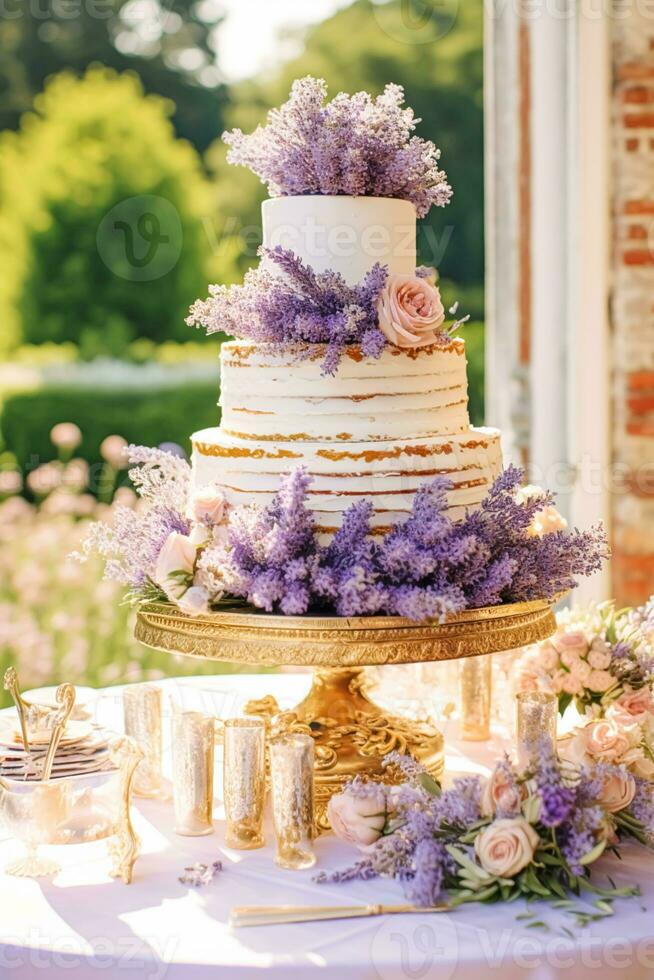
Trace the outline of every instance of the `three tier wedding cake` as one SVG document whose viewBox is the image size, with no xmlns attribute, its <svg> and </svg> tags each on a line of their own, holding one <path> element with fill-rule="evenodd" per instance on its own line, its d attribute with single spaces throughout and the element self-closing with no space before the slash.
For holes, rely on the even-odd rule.
<svg viewBox="0 0 654 980">
<path fill-rule="evenodd" d="M 225 134 L 230 162 L 249 166 L 267 185 L 270 197 L 263 205 L 262 261 L 236 286 L 211 286 L 208 298 L 194 303 L 187 322 L 237 339 L 221 344 L 221 425 L 193 434 L 192 464 L 163 450 L 130 447 L 131 478 L 143 500 L 140 508 L 115 507 L 112 526 L 94 525 L 84 548 L 107 559 L 107 574 L 126 584 L 133 599 L 173 602 L 186 616 L 205 616 L 223 604 L 242 603 L 280 615 L 399 616 L 416 620 L 441 619 L 465 609 L 556 597 L 599 568 L 608 552 L 602 528 L 569 532 L 545 490 L 523 487 L 523 473 L 512 467 L 503 470 L 498 430 L 470 427 L 464 342 L 457 334 L 463 321 L 448 320 L 432 268 L 416 266 L 416 219 L 449 202 L 451 191 L 435 145 L 414 135 L 416 121 L 399 87 L 390 84 L 379 97 L 339 94 L 329 103 L 324 82 L 309 77 L 294 83 L 288 103 L 270 113 L 266 124 L 247 136 L 238 130 Z"/>
<path fill-rule="evenodd" d="M 315 317 L 286 337 L 258 337 L 254 319 L 262 316 L 254 296 L 252 310 L 244 310 L 245 322 L 234 322 L 233 295 L 222 290 L 194 309 L 193 322 L 237 332 L 243 339 L 221 345 L 221 424 L 192 435 L 195 487 L 219 483 L 230 505 L 270 504 L 283 476 L 295 466 L 304 466 L 313 479 L 308 495 L 319 533 L 328 537 L 341 525 L 343 512 L 363 497 L 373 502 L 372 532 L 380 535 L 409 515 L 417 488 L 429 477 L 449 477 L 448 510 L 454 520 L 480 504 L 502 467 L 499 431 L 471 427 L 468 412 L 465 341 L 449 333 L 439 292 L 425 269 L 416 270 L 416 203 L 401 198 L 313 192 L 275 197 L 263 202 L 263 269 L 252 276 L 251 289 L 256 291 L 258 274 L 263 295 L 276 275 L 279 296 L 289 286 L 289 320 L 294 314 L 294 288 L 302 288 L 301 277 L 292 290 L 285 269 L 274 260 L 284 252 L 329 291 L 336 283 L 355 291 L 372 278 L 379 291 L 368 302 L 377 323 L 371 325 L 368 315 L 362 331 L 356 318 L 343 332 L 344 343 L 337 369 L 325 372 L 324 364 L 332 323 L 327 309 L 317 344 Z M 444 173 L 437 172 L 438 204 L 449 197 Z M 376 329 L 381 332 L 378 344 L 370 348 L 370 335 Z M 438 153 L 420 140 L 420 149 L 431 148 L 431 163 Z M 423 214 L 431 202 L 417 201 Z"/>
</svg>

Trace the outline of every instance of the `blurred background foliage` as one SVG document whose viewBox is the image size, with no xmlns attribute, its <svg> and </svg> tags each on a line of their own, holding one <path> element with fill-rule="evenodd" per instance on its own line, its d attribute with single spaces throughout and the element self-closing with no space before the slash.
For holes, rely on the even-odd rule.
<svg viewBox="0 0 654 980">
<path fill-rule="evenodd" d="M 167 6 L 151 0 L 6 0 L 0 22 L 0 503 L 0 537 L 14 548 L 9 518 L 36 543 L 19 548 L 16 571 L 0 577 L 0 600 L 6 631 L 0 634 L 0 660 L 33 620 L 32 634 L 56 652 L 54 617 L 85 582 L 90 590 L 81 618 L 94 619 L 103 601 L 116 617 L 104 640 L 87 626 L 78 650 L 89 649 L 88 662 L 104 663 L 113 646 L 122 669 L 137 662 L 134 645 L 125 639 L 126 613 L 118 611 L 116 594 L 99 588 L 98 569 L 58 588 L 59 564 L 87 510 L 110 504 L 98 491 L 96 475 L 104 473 L 103 440 L 112 433 L 150 446 L 173 441 L 186 448 L 190 431 L 218 422 L 218 341 L 191 330 L 183 323 L 189 304 L 213 282 L 236 282 L 256 260 L 264 186 L 244 168 L 227 166 L 220 133 L 236 125 L 247 132 L 264 120 L 267 110 L 285 100 L 293 79 L 306 74 L 325 77 L 332 93 L 365 89 L 376 95 L 389 80 L 400 83 L 421 121 L 419 134 L 436 141 L 455 193 L 447 209 L 434 209 L 419 229 L 420 262 L 437 266 L 446 306 L 457 300 L 472 319 L 462 330 L 468 346 L 471 417 L 483 422 L 483 317 L 482 0 L 323 0 L 326 16 L 267 39 L 274 56 L 251 77 L 230 77 L 221 68 L 221 31 L 237 0 L 177 0 Z M 108 217 L 145 198 L 153 221 L 162 225 L 171 208 L 176 216 L 174 261 L 154 278 L 133 274 L 117 261 L 103 237 Z M 82 429 L 75 456 L 89 467 L 83 491 L 64 496 L 55 478 L 45 496 L 36 477 L 62 461 L 48 433 L 58 422 L 75 423 Z M 256 7 L 275 0 L 238 0 L 253 11 L 246 31 L 258 31 Z M 30 609 L 19 615 L 21 588 L 31 579 Z M 89 668 L 89 678 L 109 683 L 109 675 Z M 50 570 L 38 569 L 43 554 Z"/>
</svg>

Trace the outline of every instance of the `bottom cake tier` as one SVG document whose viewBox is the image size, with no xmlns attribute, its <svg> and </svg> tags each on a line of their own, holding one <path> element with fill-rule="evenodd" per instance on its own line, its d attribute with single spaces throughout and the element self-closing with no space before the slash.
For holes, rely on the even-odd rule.
<svg viewBox="0 0 654 980">
<path fill-rule="evenodd" d="M 500 433 L 497 429 L 471 427 L 465 432 L 439 437 L 424 437 L 413 440 L 339 443 L 256 441 L 231 435 L 216 427 L 193 434 L 193 479 L 196 487 L 217 483 L 222 487 L 229 503 L 234 506 L 252 503 L 265 506 L 271 501 L 283 477 L 296 467 L 304 466 L 314 479 L 308 493 L 320 534 L 330 537 L 340 526 L 344 511 L 355 502 L 369 498 L 374 508 L 372 523 L 373 533 L 381 534 L 408 515 L 416 492 L 422 484 L 438 476 L 447 477 L 453 485 L 448 495 L 449 513 L 453 520 L 465 516 L 466 511 L 479 505 L 502 468 Z"/>
</svg>

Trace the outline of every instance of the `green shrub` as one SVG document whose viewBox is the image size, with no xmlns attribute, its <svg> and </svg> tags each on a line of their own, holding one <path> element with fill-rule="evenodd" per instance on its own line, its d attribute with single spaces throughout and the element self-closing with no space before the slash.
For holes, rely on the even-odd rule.
<svg viewBox="0 0 654 980">
<path fill-rule="evenodd" d="M 59 422 L 75 422 L 82 431 L 83 441 L 75 453 L 90 464 L 97 480 L 102 469 L 102 459 L 98 448 L 107 435 L 120 434 L 126 441 L 155 447 L 163 442 L 174 442 L 189 450 L 189 436 L 197 429 L 218 424 L 220 411 L 217 406 L 218 384 L 185 384 L 178 387 L 150 388 L 142 392 L 120 389 L 108 390 L 74 389 L 52 386 L 9 396 L 3 403 L 0 428 L 5 450 L 13 454 L 20 469 L 26 474 L 43 463 L 56 458 L 57 451 L 48 437 L 52 427 Z"/>
<path fill-rule="evenodd" d="M 0 136 L 0 324 L 0 349 L 11 350 L 20 343 L 77 342 L 85 358 L 107 353 L 118 355 L 136 337 L 187 340 L 191 335 L 183 320 L 191 301 L 206 292 L 211 251 L 204 225 L 212 207 L 211 190 L 202 173 L 199 159 L 192 146 L 175 138 L 169 118 L 173 105 L 160 97 L 144 96 L 137 77 L 94 67 L 81 80 L 65 73 L 53 78 L 35 102 L 34 112 L 24 117 L 20 131 Z"/>
</svg>

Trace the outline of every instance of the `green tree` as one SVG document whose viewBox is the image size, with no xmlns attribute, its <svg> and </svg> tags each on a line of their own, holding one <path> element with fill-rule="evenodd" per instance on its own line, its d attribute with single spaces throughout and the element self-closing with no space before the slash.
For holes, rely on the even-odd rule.
<svg viewBox="0 0 654 980">
<path fill-rule="evenodd" d="M 53 78 L 35 102 L 35 112 L 24 117 L 20 131 L 0 136 L 0 323 L 4 324 L 0 341 L 6 350 L 20 341 L 31 343 L 77 341 L 86 357 L 101 353 L 120 354 L 125 344 L 142 335 L 157 340 L 190 338 L 183 319 L 192 300 L 206 289 L 210 248 L 204 225 L 211 206 L 211 195 L 193 147 L 175 138 L 170 120 L 171 104 L 155 96 L 144 96 L 138 78 L 96 67 L 80 80 L 66 73 Z"/>
<path fill-rule="evenodd" d="M 214 31 L 220 17 L 220 6 L 210 0 L 175 0 L 174 6 L 153 0 L 0 0 L 0 129 L 18 129 L 21 114 L 31 109 L 34 98 L 43 88 L 48 77 L 67 69 L 80 76 L 93 64 L 102 64 L 119 72 L 130 70 L 138 72 L 146 92 L 163 96 L 175 102 L 173 121 L 178 136 L 189 139 L 201 153 L 221 132 L 221 108 L 228 94 L 215 64 Z"/>
<path fill-rule="evenodd" d="M 308 74 L 326 78 L 332 95 L 342 90 L 379 92 L 389 80 L 404 85 L 407 101 L 421 118 L 418 134 L 433 140 L 442 149 L 442 162 L 455 191 L 452 201 L 445 209 L 434 208 L 419 230 L 420 260 L 438 266 L 442 277 L 459 287 L 467 300 L 474 298 L 470 312 L 479 317 L 483 312 L 483 115 L 482 0 L 460 3 L 454 0 L 389 0 L 383 3 L 357 0 L 350 6 L 308 30 L 299 40 L 303 51 L 272 75 L 233 87 L 225 124 L 249 131 L 263 120 L 268 109 L 285 101 L 293 79 Z M 266 191 L 252 174 L 226 164 L 224 147 L 216 142 L 207 157 L 216 179 L 218 225 L 215 237 L 222 239 L 221 277 L 226 281 L 232 271 L 234 251 L 242 268 L 254 261 L 253 230 L 260 223 L 259 207 Z"/>
</svg>

